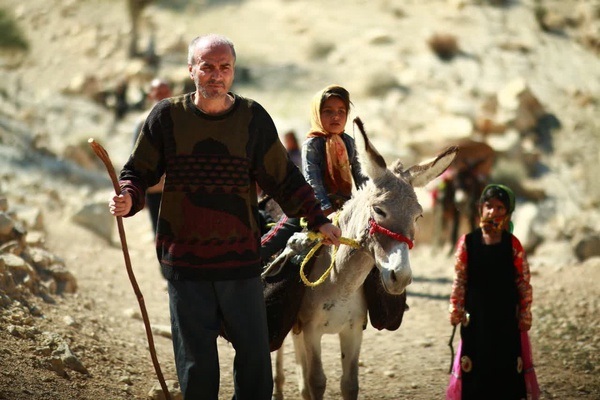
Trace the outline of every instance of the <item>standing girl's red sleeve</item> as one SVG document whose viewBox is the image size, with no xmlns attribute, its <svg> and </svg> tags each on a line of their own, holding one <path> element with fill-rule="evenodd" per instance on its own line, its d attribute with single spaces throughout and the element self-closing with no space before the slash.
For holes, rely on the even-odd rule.
<svg viewBox="0 0 600 400">
<path fill-rule="evenodd" d="M 452 325 L 456 325 L 460 323 L 464 317 L 465 311 L 464 307 L 465 303 L 465 296 L 467 280 L 467 252 L 465 240 L 466 234 L 460 237 L 457 243 L 455 255 L 455 273 L 450 300 L 449 313 L 450 311 L 450 321 Z"/>
<path fill-rule="evenodd" d="M 530 269 L 525 252 L 519 240 L 513 235 L 512 237 L 513 259 L 516 275 L 515 281 L 519 297 L 519 313 L 518 317 L 520 330 L 527 331 L 530 329 L 532 322 L 531 306 L 532 302 L 532 287 L 530 283 Z"/>
</svg>

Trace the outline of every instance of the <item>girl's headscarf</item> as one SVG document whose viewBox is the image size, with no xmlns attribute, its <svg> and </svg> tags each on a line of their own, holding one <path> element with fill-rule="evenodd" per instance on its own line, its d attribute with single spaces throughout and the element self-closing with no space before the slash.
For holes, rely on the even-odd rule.
<svg viewBox="0 0 600 400">
<path fill-rule="evenodd" d="M 481 219 L 480 226 L 488 225 L 489 226 L 496 230 L 501 230 L 507 228 L 511 233 L 513 229 L 513 225 L 510 219 L 515 207 L 515 196 L 513 191 L 507 186 L 499 184 L 490 184 L 485 187 L 480 198 L 480 205 L 492 198 L 496 198 L 503 203 L 507 211 L 506 215 L 504 216 L 491 219 Z"/>
<path fill-rule="evenodd" d="M 324 181 L 329 194 L 340 195 L 346 197 L 350 197 L 352 190 L 352 178 L 348 153 L 344 142 L 340 134 L 333 134 L 325 130 L 322 123 L 320 115 L 322 105 L 329 97 L 338 97 L 345 103 L 347 113 L 351 105 L 348 91 L 342 87 L 337 85 L 331 85 L 316 93 L 311 104 L 311 128 L 306 137 L 324 137 L 326 141 L 325 149 L 326 153 L 327 168 Z"/>
</svg>

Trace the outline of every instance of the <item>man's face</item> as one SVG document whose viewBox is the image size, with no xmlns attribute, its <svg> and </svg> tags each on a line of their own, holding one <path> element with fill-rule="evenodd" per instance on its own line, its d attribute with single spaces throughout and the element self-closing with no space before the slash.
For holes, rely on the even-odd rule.
<svg viewBox="0 0 600 400">
<path fill-rule="evenodd" d="M 216 99 L 226 96 L 233 82 L 234 76 L 234 67 L 235 61 L 230 47 L 226 44 L 216 45 L 209 43 L 198 43 L 194 55 L 194 63 L 188 66 L 191 78 L 194 82 L 198 92 L 204 99 Z"/>
</svg>

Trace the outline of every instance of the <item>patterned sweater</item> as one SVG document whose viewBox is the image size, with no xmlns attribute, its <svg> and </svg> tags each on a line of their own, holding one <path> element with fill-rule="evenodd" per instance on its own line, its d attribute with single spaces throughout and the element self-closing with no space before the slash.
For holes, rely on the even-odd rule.
<svg viewBox="0 0 600 400">
<path fill-rule="evenodd" d="M 166 176 L 157 230 L 156 249 L 163 273 L 167 279 L 218 280 L 241 279 L 258 276 L 261 270 L 260 249 L 260 232 L 256 188 L 257 184 L 277 201 L 288 216 L 303 216 L 307 218 L 309 229 L 315 229 L 329 221 L 322 212 L 313 191 L 294 164 L 290 161 L 269 114 L 257 102 L 230 93 L 235 99 L 234 105 L 227 113 L 217 116 L 206 115 L 193 104 L 191 93 L 160 101 L 152 110 L 145 122 L 132 154 L 120 173 L 120 187 L 131 195 L 134 204 L 128 216 L 133 215 L 144 207 L 144 194 L 147 188 L 156 184 L 165 172 Z"/>
</svg>

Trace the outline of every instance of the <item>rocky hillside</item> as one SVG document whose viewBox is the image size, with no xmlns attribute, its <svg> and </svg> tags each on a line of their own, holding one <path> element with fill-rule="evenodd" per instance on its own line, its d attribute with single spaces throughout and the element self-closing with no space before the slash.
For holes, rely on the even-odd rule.
<svg viewBox="0 0 600 400">
<path fill-rule="evenodd" d="M 3 1 L 30 44 L 28 52 L 14 51 L 3 57 L 5 77 L 0 98 L 0 147 L 4 175 L 17 171 L 53 191 L 55 178 L 75 184 L 77 191 L 95 191 L 103 171 L 85 142 L 93 136 L 107 147 L 118 169 L 130 150 L 133 121 L 143 107 L 143 92 L 153 75 L 171 78 L 179 92 L 188 84 L 185 65 L 186 43 L 197 33 L 217 30 L 233 38 L 239 53 L 237 91 L 256 99 L 270 110 L 282 132 L 293 129 L 300 135 L 307 129 L 307 109 L 312 93 L 327 83 L 338 82 L 348 87 L 353 95 L 354 110 L 389 159 L 400 157 L 407 164 L 420 161 L 445 145 L 467 137 L 489 143 L 497 152 L 493 179 L 514 185 L 532 223 L 526 238 L 531 250 L 546 239 L 571 242 L 575 253 L 582 234 L 597 233 L 600 190 L 593 167 L 600 157 L 598 118 L 600 81 L 598 1 L 477 1 L 375 2 L 367 7 L 363 1 L 351 1 L 331 15 L 323 16 L 321 8 L 311 1 L 230 2 L 221 5 L 208 2 L 155 2 L 143 10 L 139 19 L 138 57 L 128 57 L 131 26 L 125 1 L 86 2 L 35 1 L 27 2 Z M 252 23 L 268 11 L 271 16 L 260 28 Z M 78 198 L 59 199 L 63 207 L 71 200 L 79 207 Z M 11 192 L 8 182 L 2 191 Z"/>
<path fill-rule="evenodd" d="M 466 138 L 487 143 L 497 152 L 492 179 L 512 185 L 519 195 L 516 218 L 517 235 L 525 242 L 533 267 L 559 269 L 573 264 L 594 263 L 600 256 L 600 187 L 597 176 L 600 151 L 600 3 L 596 0 L 540 0 L 490 1 L 478 0 L 375 1 L 351 0 L 332 6 L 316 0 L 154 1 L 140 12 L 137 55 L 130 57 L 132 26 L 125 0 L 90 1 L 32 0 L 2 0 L 0 30 L 5 20 L 12 21 L 28 46 L 0 47 L 0 252 L 0 312 L 14 329 L 1 325 L 0 329 L 21 338 L 35 337 L 28 314 L 38 318 L 33 304 L 77 293 L 77 279 L 63 259 L 67 254 L 54 254 L 46 248 L 48 216 L 61 216 L 95 234 L 104 243 L 114 242 L 114 222 L 104 213 L 109 184 L 105 171 L 86 144 L 91 136 L 105 146 L 118 170 L 130 150 L 134 123 L 145 107 L 144 92 L 150 79 L 158 75 L 172 80 L 178 93 L 187 88 L 186 45 L 197 34 L 213 31 L 232 37 L 238 53 L 236 92 L 259 101 L 270 111 L 281 133 L 293 128 L 301 138 L 308 127 L 308 107 L 313 93 L 330 82 L 348 87 L 354 106 L 352 117 L 360 115 L 375 144 L 389 160 L 400 157 L 406 165 L 431 157 L 438 149 Z M 69 359 L 70 347 L 48 339 L 54 357 L 37 350 L 34 356 L 44 360 Z M 431 220 L 426 217 L 418 240 L 427 242 L 431 233 Z M 425 209 L 430 210 L 429 187 L 419 192 Z M 48 361 L 59 375 L 67 365 Z"/>
</svg>

